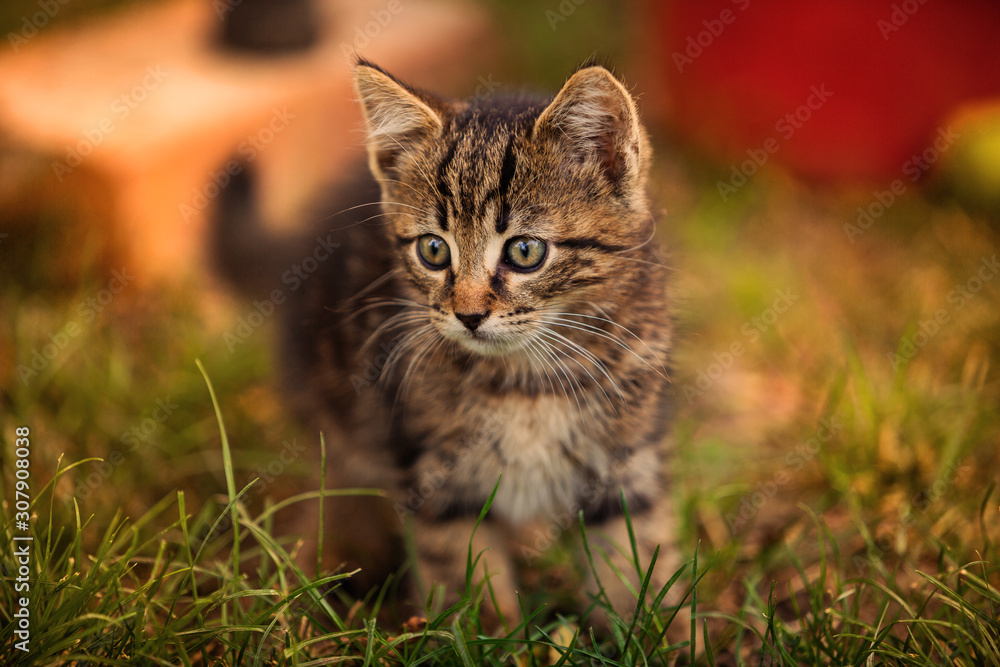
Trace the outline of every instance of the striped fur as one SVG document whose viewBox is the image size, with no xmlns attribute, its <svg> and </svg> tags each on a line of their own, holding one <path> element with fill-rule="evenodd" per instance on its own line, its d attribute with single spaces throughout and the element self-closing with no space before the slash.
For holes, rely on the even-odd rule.
<svg viewBox="0 0 1000 667">
<path fill-rule="evenodd" d="M 330 501 L 328 559 L 376 571 L 401 552 L 391 538 L 404 523 L 414 525 L 420 577 L 426 591 L 436 583 L 450 601 L 464 583 L 465 560 L 474 521 L 495 486 L 497 490 L 488 518 L 476 534 L 474 548 L 490 548 L 484 557 L 503 613 L 517 615 L 515 564 L 547 545 L 550 526 L 574 526 L 580 511 L 596 532 L 627 546 L 620 497 L 625 495 L 635 524 L 644 565 L 657 545 L 663 546 L 657 578 L 673 573 L 672 526 L 664 477 L 670 388 L 666 366 L 672 337 L 663 267 L 645 189 L 651 151 L 631 95 L 609 71 L 596 65 L 577 70 L 553 100 L 522 96 L 452 102 L 410 87 L 363 60 L 356 67 L 356 87 L 369 129 L 369 163 L 381 193 L 381 213 L 368 212 L 357 224 L 335 224 L 339 256 L 309 281 L 288 327 L 289 387 L 332 445 L 330 484 L 387 488 L 389 498 Z M 515 239 L 514 254 L 546 245 L 540 267 L 526 271 L 506 259 L 505 247 Z M 451 259 L 442 268 L 431 268 L 419 255 L 422 241 L 435 253 L 442 247 L 433 237 L 446 244 Z M 632 607 L 626 587 L 606 572 L 603 580 L 616 603 Z M 617 554 L 612 559 L 626 572 L 635 571 Z"/>
</svg>

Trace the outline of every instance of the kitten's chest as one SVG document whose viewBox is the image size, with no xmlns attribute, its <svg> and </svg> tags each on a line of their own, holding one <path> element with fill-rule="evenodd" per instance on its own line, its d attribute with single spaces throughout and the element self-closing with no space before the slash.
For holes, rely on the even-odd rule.
<svg viewBox="0 0 1000 667">
<path fill-rule="evenodd" d="M 458 456 L 454 457 L 451 489 L 465 502 L 477 503 L 485 500 L 500 479 L 491 511 L 516 524 L 570 510 L 595 471 L 607 469 L 608 457 L 597 436 L 597 429 L 587 428 L 588 418 L 560 397 L 545 396 L 528 398 L 508 396 L 495 401 L 462 406 L 457 413 L 471 420 L 466 426 L 474 425 L 467 443 L 459 445 Z"/>
</svg>

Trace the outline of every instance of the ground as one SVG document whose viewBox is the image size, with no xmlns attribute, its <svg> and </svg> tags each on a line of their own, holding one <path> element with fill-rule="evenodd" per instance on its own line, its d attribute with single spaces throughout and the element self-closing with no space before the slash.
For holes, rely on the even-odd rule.
<svg viewBox="0 0 1000 667">
<path fill-rule="evenodd" d="M 477 638 L 476 614 L 415 620 L 404 628 L 370 623 L 377 600 L 342 609 L 321 604 L 316 583 L 302 584 L 285 553 L 295 546 L 270 539 L 269 507 L 292 494 L 319 490 L 305 447 L 319 448 L 319 435 L 301 430 L 285 411 L 275 381 L 274 322 L 233 335 L 253 307 L 191 282 L 147 293 L 95 263 L 86 282 L 54 282 L 59 220 L 38 229 L 14 228 L 0 241 L 4 278 L 0 292 L 0 362 L 2 394 L 4 575 L 15 582 L 15 491 L 15 427 L 30 428 L 30 490 L 34 546 L 31 595 L 34 658 L 126 660 L 139 655 L 236 665 L 245 651 L 282 665 L 333 655 L 406 662 L 420 656 L 443 661 L 557 660 L 571 643 L 570 664 L 606 657 L 607 664 L 627 664 L 649 650 L 662 659 L 732 664 L 845 664 L 874 659 L 898 664 L 936 664 L 951 655 L 956 664 L 996 664 L 1000 626 L 995 537 L 1000 529 L 996 484 L 999 428 L 996 359 L 1000 335 L 997 233 L 988 213 L 968 213 L 929 183 L 915 188 L 861 229 L 858 208 L 869 209 L 877 193 L 829 191 L 794 182 L 778 169 L 764 170 L 724 201 L 715 183 L 724 176 L 662 144 L 653 183 L 662 238 L 669 248 L 679 333 L 672 377 L 676 395 L 674 491 L 683 522 L 682 547 L 698 568 L 695 647 L 671 648 L 655 639 L 665 617 L 643 614 L 630 635 L 628 621 L 610 636 L 594 638 L 544 609 L 533 620 L 545 631 L 517 629 L 508 641 Z M 227 512 L 225 503 L 256 478 L 240 502 L 242 543 L 233 550 Z M 19 606 L 12 586 L 3 587 L 6 618 Z M 225 447 L 205 375 L 213 385 L 227 437 Z M 3 656 L 22 657 L 7 640 L 15 626 L 5 621 Z M 535 595 L 525 605 L 556 607 L 558 601 Z M 691 588 L 690 567 L 676 585 Z"/>
</svg>

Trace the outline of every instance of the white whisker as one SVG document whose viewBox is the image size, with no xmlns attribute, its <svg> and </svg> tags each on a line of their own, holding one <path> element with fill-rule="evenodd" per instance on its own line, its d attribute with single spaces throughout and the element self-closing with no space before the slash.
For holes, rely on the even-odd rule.
<svg viewBox="0 0 1000 667">
<path fill-rule="evenodd" d="M 380 287 L 398 274 L 402 272 L 402 269 L 397 267 L 389 270 L 376 279 L 342 302 L 342 306 L 348 306 L 366 294 Z"/>
<path fill-rule="evenodd" d="M 538 318 L 548 324 L 578 331 L 596 336 L 612 343 L 644 364 L 651 370 L 662 377 L 666 377 L 665 369 L 658 357 L 644 341 L 628 329 L 609 319 L 577 313 L 545 313 Z M 660 365 L 663 372 L 655 367 L 645 358 L 640 355 L 629 345 L 618 337 L 597 326 L 584 322 L 579 322 L 569 319 L 569 316 L 589 318 L 609 323 L 622 329 L 643 345 L 650 354 Z"/>
<path fill-rule="evenodd" d="M 409 325 L 428 322 L 426 315 L 421 312 L 416 312 L 407 310 L 396 314 L 390 317 L 383 322 L 370 334 L 361 348 L 361 352 L 366 352 L 386 333 L 395 329 Z M 403 337 L 410 334 L 403 334 Z"/>
<path fill-rule="evenodd" d="M 419 346 L 416 351 L 411 357 L 397 390 L 393 405 L 394 413 L 401 400 L 405 400 L 406 394 L 409 390 L 410 380 L 422 361 L 430 355 L 431 350 L 436 349 L 442 339 L 430 324 L 429 326 L 420 329 L 418 334 L 408 348 Z"/>
<path fill-rule="evenodd" d="M 626 403 L 624 393 L 603 362 L 588 350 L 565 336 L 546 327 L 538 330 L 538 335 L 548 339 L 551 343 L 555 343 L 568 350 L 575 353 L 591 363 L 609 382 L 623 404 Z M 611 407 L 617 411 L 616 405 L 602 385 L 586 365 L 575 356 L 567 355 L 567 357 L 577 363 L 580 367 L 591 379 L 604 395 Z"/>
<path fill-rule="evenodd" d="M 432 324 L 426 324 L 402 335 L 399 339 L 395 341 L 382 368 L 379 379 L 380 384 L 384 388 L 392 374 L 394 368 L 403 358 L 407 352 L 418 345 L 423 345 L 433 334 L 433 328 Z"/>
<path fill-rule="evenodd" d="M 570 399 L 569 392 L 559 372 L 545 356 L 553 360 L 553 354 L 548 343 L 542 339 L 534 339 L 528 339 L 526 348 L 532 356 L 553 372 L 568 403 Z M 582 414 L 582 407 L 575 387 L 571 381 L 570 383 L 579 414 Z M 551 377 L 546 372 L 544 376 L 548 379 L 550 387 L 554 394 L 555 388 Z M 543 349 L 536 349 L 536 346 L 541 346 Z M 555 363 L 559 363 L 559 359 L 554 359 Z M 570 381 L 568 375 L 566 381 Z"/>
</svg>

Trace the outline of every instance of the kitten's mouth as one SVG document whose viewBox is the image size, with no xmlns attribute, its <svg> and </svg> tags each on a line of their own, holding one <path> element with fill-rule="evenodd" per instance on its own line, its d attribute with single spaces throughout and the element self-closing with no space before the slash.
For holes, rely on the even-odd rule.
<svg viewBox="0 0 1000 667">
<path fill-rule="evenodd" d="M 457 342 L 467 350 L 482 356 L 503 356 L 518 349 L 522 346 L 517 340 L 486 333 L 480 330 L 474 331 L 464 330 L 456 336 L 451 335 L 447 337 Z"/>
</svg>

